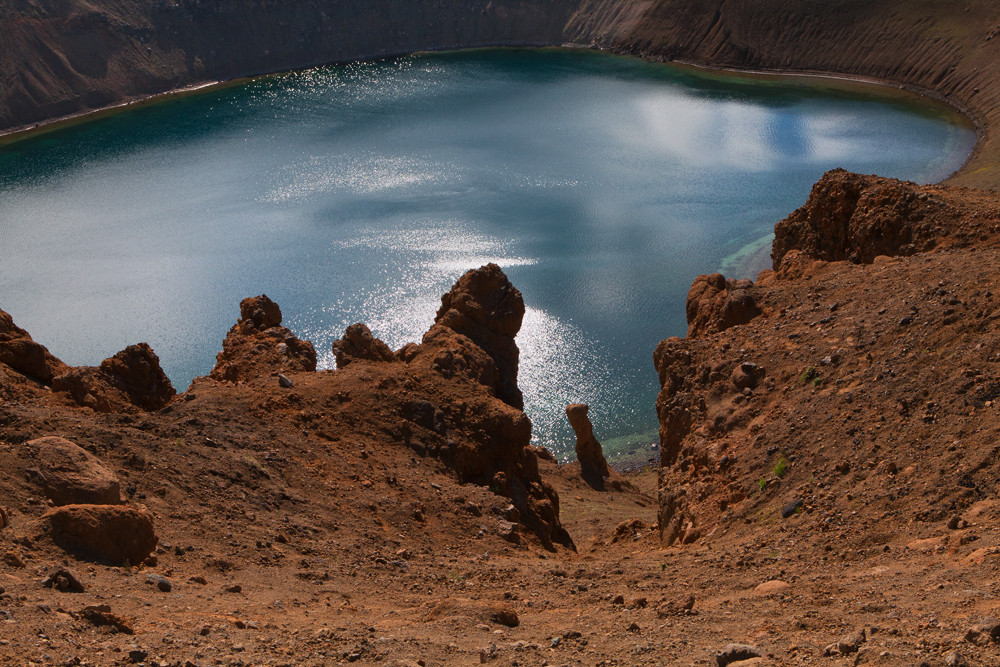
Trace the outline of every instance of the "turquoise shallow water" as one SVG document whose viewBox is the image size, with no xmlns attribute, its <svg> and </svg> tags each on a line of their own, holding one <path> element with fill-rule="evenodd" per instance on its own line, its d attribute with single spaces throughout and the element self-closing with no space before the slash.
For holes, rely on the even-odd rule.
<svg viewBox="0 0 1000 667">
<path fill-rule="evenodd" d="M 975 142 L 974 132 L 943 110 L 873 89 L 837 91 L 828 83 L 751 79 L 695 72 L 595 53 L 552 50 L 491 50 L 410 57 L 286 74 L 138 108 L 0 148 L 0 307 L 69 364 L 93 364 L 134 342 L 149 341 L 178 388 L 208 371 L 244 296 L 266 293 L 281 305 L 287 326 L 315 343 L 324 366 L 333 366 L 330 344 L 351 322 L 364 321 L 394 348 L 419 337 L 433 319 L 441 295 L 463 271 L 494 260 L 524 294 L 529 309 L 518 341 L 522 351 L 521 383 L 537 441 L 561 453 L 571 452 L 573 439 L 563 411 L 566 402 L 589 402 L 598 437 L 618 453 L 642 458 L 656 438 L 654 347 L 664 336 L 683 335 L 685 295 L 694 275 L 724 268 L 729 276 L 753 277 L 774 222 L 804 202 L 813 181 L 833 166 L 924 182 L 938 181 L 960 166 Z"/>
</svg>

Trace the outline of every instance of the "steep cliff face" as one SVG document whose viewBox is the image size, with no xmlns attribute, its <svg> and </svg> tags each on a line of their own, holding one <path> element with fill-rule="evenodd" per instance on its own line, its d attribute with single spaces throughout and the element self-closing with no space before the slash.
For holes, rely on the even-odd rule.
<svg viewBox="0 0 1000 667">
<path fill-rule="evenodd" d="M 592 43 L 598 47 L 650 57 L 723 67 L 829 73 L 878 79 L 946 98 L 974 116 L 982 133 L 978 151 L 952 182 L 975 186 L 994 186 L 1000 179 L 1000 139 L 990 129 L 1000 120 L 1000 88 L 997 84 L 1000 67 L 1000 4 L 974 1 L 865 2 L 858 0 L 837 0 L 821 3 L 805 3 L 792 0 L 618 0 L 611 2 L 586 2 L 567 27 L 567 39 Z"/>
<path fill-rule="evenodd" d="M 569 0 L 540 3 L 514 0 L 435 1 L 401 2 L 390 0 L 356 3 L 321 0 L 298 3 L 261 1 L 193 0 L 145 2 L 134 0 L 103 0 L 98 2 L 42 0 L 15 0 L 0 17 L 0 129 L 22 126 L 203 82 L 329 63 L 434 49 L 448 49 L 503 44 L 558 44 L 575 3 Z"/>
<path fill-rule="evenodd" d="M 775 226 L 774 271 L 763 271 L 746 295 L 759 308 L 757 316 L 723 326 L 726 280 L 717 275 L 697 277 L 688 300 L 689 335 L 660 342 L 653 357 L 662 387 L 657 400 L 661 446 L 660 529 L 664 542 L 691 541 L 709 533 L 802 505 L 832 507 L 817 497 L 819 487 L 850 501 L 852 495 L 874 512 L 894 512 L 903 507 L 920 521 L 941 520 L 941 507 L 963 508 L 983 496 L 967 492 L 979 482 L 953 483 L 965 469 L 974 477 L 995 463 L 989 436 L 997 414 L 992 408 L 1000 383 L 997 379 L 997 307 L 991 275 L 1000 258 L 1000 208 L 994 194 L 952 186 L 927 186 L 834 170 L 818 181 L 806 205 Z M 934 481 L 920 475 L 930 470 L 955 471 Z M 906 480 L 896 477 L 896 469 L 909 470 Z"/>
<path fill-rule="evenodd" d="M 980 124 L 983 133 L 977 154 L 953 181 L 967 185 L 992 186 L 1000 182 L 1000 140 L 990 131 L 1000 112 L 1000 5 L 966 0 L 878 3 L 841 0 L 819 4 L 780 0 L 474 0 L 375 0 L 362 4 L 331 0 L 285 4 L 271 1 L 193 0 L 142 2 L 136 0 L 12 0 L 0 15 L 0 132 L 203 82 L 329 63 L 426 50 L 498 45 L 555 45 L 571 42 L 657 59 L 686 61 L 709 66 L 833 73 L 881 79 L 945 97 L 967 110 Z"/>
</svg>

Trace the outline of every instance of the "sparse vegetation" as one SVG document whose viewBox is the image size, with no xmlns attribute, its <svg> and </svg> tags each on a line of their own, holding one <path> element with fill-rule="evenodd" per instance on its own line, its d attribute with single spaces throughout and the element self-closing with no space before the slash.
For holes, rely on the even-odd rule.
<svg viewBox="0 0 1000 667">
<path fill-rule="evenodd" d="M 812 383 L 814 387 L 822 384 L 822 378 L 818 370 L 814 367 L 810 366 L 800 375 L 800 381 L 804 384 Z"/>
<path fill-rule="evenodd" d="M 773 468 L 772 471 L 776 477 L 780 478 L 779 479 L 784 477 L 788 470 L 789 464 L 787 460 L 784 456 L 781 456 Z"/>
</svg>

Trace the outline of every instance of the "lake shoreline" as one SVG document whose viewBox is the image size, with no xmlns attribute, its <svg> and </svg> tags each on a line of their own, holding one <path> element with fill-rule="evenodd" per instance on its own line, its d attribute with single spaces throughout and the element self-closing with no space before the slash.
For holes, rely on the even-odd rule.
<svg viewBox="0 0 1000 667">
<path fill-rule="evenodd" d="M 722 66 L 683 60 L 672 60 L 578 44 L 542 44 L 536 45 L 502 44 L 491 46 L 479 46 L 456 49 L 425 49 L 412 52 L 335 62 L 295 69 L 270 72 L 221 80 L 205 81 L 174 89 L 138 97 L 97 109 L 81 111 L 68 115 L 0 131 L 0 148 L 55 131 L 100 119 L 106 116 L 192 95 L 206 93 L 264 78 L 305 71 L 316 68 L 344 66 L 356 63 L 372 63 L 426 53 L 441 54 L 494 49 L 532 49 L 589 50 L 621 57 L 634 57 L 649 63 L 696 70 L 703 73 L 732 74 L 740 76 L 800 80 L 807 84 L 819 80 L 847 84 L 844 89 L 862 91 L 869 87 L 886 91 L 898 91 L 905 94 L 906 102 L 917 103 L 922 100 L 942 104 L 966 121 L 976 134 L 976 143 L 961 166 L 941 182 L 943 182 L 962 172 L 978 153 L 984 140 L 986 128 L 980 116 L 971 109 L 955 100 L 929 89 L 901 84 L 892 80 L 810 70 L 788 69 L 759 69 Z"/>
<path fill-rule="evenodd" d="M 1000 112 L 1000 80 L 992 30 L 1000 18 L 1000 10 L 969 7 L 953 0 L 930 8 L 930 18 L 941 17 L 939 33 L 924 34 L 926 16 L 899 3 L 872 9 L 833 5 L 816 16 L 792 3 L 765 6 L 752 0 L 733 6 L 710 0 L 688 3 L 666 0 L 643 4 L 627 0 L 528 2 L 476 0 L 470 3 L 444 3 L 431 13 L 418 6 L 394 13 L 386 0 L 359 8 L 319 5 L 297 14 L 283 8 L 193 6 L 155 7 L 128 1 L 114 8 L 84 9 L 72 5 L 45 15 L 17 2 L 6 19 L 12 47 L 10 69 L 35 78 L 31 94 L 16 80 L 0 93 L 0 134 L 5 141 L 55 123 L 73 122 L 89 113 L 157 99 L 162 94 L 184 94 L 192 87 L 221 85 L 244 78 L 332 64 L 389 58 L 418 52 L 490 47 L 559 47 L 586 48 L 712 70 L 786 76 L 816 76 L 897 88 L 947 103 L 969 119 L 977 129 L 977 145 L 966 164 L 946 180 L 954 184 L 995 187 L 1000 183 L 1000 138 L 992 134 Z M 64 21 L 82 11 L 97 25 L 94 36 L 106 45 L 101 55 L 76 54 L 73 33 Z M 41 45 L 79 65 L 61 76 L 39 68 Z M 944 21 L 958 11 L 965 11 L 961 30 Z M 341 34 L 349 24 L 358 28 L 348 36 Z M 221 39 L 206 39 L 214 31 Z"/>
</svg>

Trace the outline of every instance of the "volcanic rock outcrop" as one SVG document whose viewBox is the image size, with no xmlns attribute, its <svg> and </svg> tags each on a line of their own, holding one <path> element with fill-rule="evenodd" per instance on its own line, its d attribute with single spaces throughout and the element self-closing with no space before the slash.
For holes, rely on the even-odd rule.
<svg viewBox="0 0 1000 667">
<path fill-rule="evenodd" d="M 54 392 L 65 394 L 78 404 L 102 413 L 131 412 L 137 408 L 148 411 L 160 409 L 167 405 L 175 394 L 175 390 L 160 365 L 158 357 L 146 342 L 129 346 L 112 357 L 104 360 L 99 367 L 72 367 L 52 379 L 52 388 Z"/>
<path fill-rule="evenodd" d="M 228 332 L 223 344 L 223 350 L 217 354 L 217 363 L 209 375 L 212 380 L 237 383 L 286 372 L 310 372 L 316 370 L 316 352 L 311 342 L 298 339 L 287 327 L 281 326 L 282 316 L 279 306 L 265 295 L 245 298 L 240 304 L 241 318 Z"/>
<path fill-rule="evenodd" d="M 755 300 L 752 281 L 748 280 L 727 279 L 720 273 L 696 276 L 688 294 L 686 304 L 686 313 L 689 326 L 687 336 L 692 337 L 723 331 L 733 326 L 744 324 L 763 313 Z"/>
<path fill-rule="evenodd" d="M 539 474 L 537 452 L 530 446 L 531 422 L 520 408 L 521 395 L 517 387 L 518 350 L 514 341 L 525 309 L 521 296 L 498 266 L 491 264 L 464 274 L 444 297 L 436 320 L 419 343 L 409 343 L 395 353 L 363 324 L 352 324 L 332 346 L 338 362 L 336 372 L 315 374 L 315 357 L 311 343 L 295 339 L 280 323 L 279 307 L 264 296 L 241 302 L 242 319 L 230 331 L 211 379 L 243 382 L 284 371 L 294 372 L 294 388 L 284 400 L 293 400 L 301 420 L 321 433 L 339 433 L 347 425 L 382 446 L 390 443 L 409 448 L 419 456 L 436 458 L 462 482 L 484 486 L 511 500 L 512 509 L 504 514 L 504 537 L 513 542 L 521 541 L 518 523 L 531 531 L 546 548 L 574 544 L 560 523 L 558 494 Z M 308 407 L 312 404 L 326 406 L 322 410 Z"/>
<path fill-rule="evenodd" d="M 519 351 L 513 338 L 520 329 L 525 310 L 523 299 L 520 292 L 510 283 L 498 265 L 489 264 L 479 269 L 465 273 L 447 294 L 442 297 L 442 304 L 435 318 L 435 324 L 445 327 L 468 338 L 490 356 L 495 363 L 498 371 L 493 387 L 501 400 L 518 409 L 523 408 L 523 397 L 517 385 Z"/>
<path fill-rule="evenodd" d="M 794 248 L 813 258 L 828 261 L 847 260 L 856 263 L 871 263 L 876 256 L 910 255 L 933 248 L 949 233 L 957 233 L 956 244 L 970 240 L 957 223 L 961 217 L 963 207 L 954 205 L 934 192 L 913 183 L 887 178 L 850 173 L 841 168 L 826 173 L 813 187 L 807 203 L 776 225 L 772 253 L 774 269 L 780 271 L 785 255 Z"/>
<path fill-rule="evenodd" d="M 373 336 L 369 328 L 362 322 L 348 327 L 342 339 L 335 341 L 332 345 L 338 368 L 343 368 L 355 359 L 365 359 L 373 361 L 383 361 L 388 362 L 395 361 L 396 357 L 392 350 L 381 340 Z"/>
<path fill-rule="evenodd" d="M 942 423 L 967 423 L 993 391 L 988 353 L 996 311 L 987 266 L 957 267 L 955 257 L 977 254 L 994 261 L 1000 228 L 1000 210 L 994 196 L 957 187 L 927 186 L 833 170 L 818 181 L 805 205 L 777 225 L 773 254 L 776 271 L 763 271 L 755 285 L 743 284 L 762 315 L 729 329 L 710 324 L 721 320 L 730 282 L 719 276 L 700 276 L 693 286 L 688 308 L 693 324 L 688 337 L 662 340 L 653 355 L 661 386 L 657 401 L 661 446 L 659 529 L 664 543 L 697 539 L 733 507 L 749 508 L 771 502 L 782 519 L 795 516 L 805 501 L 786 486 L 799 467 L 814 471 L 833 470 L 829 485 L 860 466 L 872 467 L 907 436 L 914 442 L 937 437 Z M 941 448 L 904 454 L 915 465 L 934 460 Z M 834 432 L 832 456 L 811 435 L 825 428 Z M 968 486 L 940 492 L 954 502 L 967 494 Z M 927 499 L 926 516 L 935 516 L 934 499 Z M 949 450 L 965 447 L 965 439 L 952 441 Z M 879 475 L 871 475 L 872 488 L 879 488 Z M 896 463 L 884 468 L 889 476 L 897 471 Z M 803 479 L 820 479 L 813 471 Z"/>
<path fill-rule="evenodd" d="M 498 265 L 490 264 L 465 273 L 443 297 L 435 322 L 419 344 L 405 345 L 396 355 L 407 363 L 399 370 L 411 378 L 438 377 L 446 381 L 440 392 L 447 396 L 463 386 L 467 388 L 448 403 L 408 398 L 400 410 L 409 423 L 420 427 L 421 438 L 434 444 L 443 462 L 456 471 L 461 481 L 486 485 L 513 501 L 519 521 L 531 529 L 548 549 L 557 543 L 572 547 L 572 541 L 559 522 L 559 495 L 539 476 L 537 455 L 530 446 L 531 423 L 521 409 L 522 399 L 517 383 L 518 350 L 514 341 L 525 310 L 520 292 L 512 285 Z M 412 440 L 417 431 L 411 426 L 403 438 Z M 347 369 L 353 369 L 360 363 L 355 359 Z"/>
<path fill-rule="evenodd" d="M 64 363 L 48 352 L 47 348 L 33 340 L 29 334 L 14 323 L 12 316 L 0 309 L 0 362 L 20 373 L 45 384 L 50 384 L 54 376 L 63 372 L 68 368 Z"/>
</svg>

